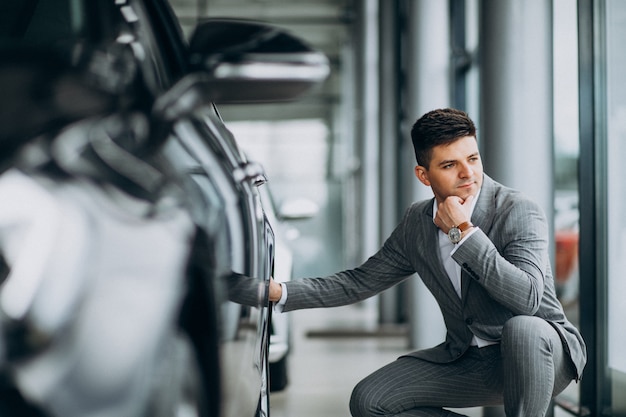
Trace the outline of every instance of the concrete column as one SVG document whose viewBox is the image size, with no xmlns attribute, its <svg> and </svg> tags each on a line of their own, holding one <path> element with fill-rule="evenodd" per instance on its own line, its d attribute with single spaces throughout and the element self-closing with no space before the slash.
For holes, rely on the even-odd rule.
<svg viewBox="0 0 626 417">
<path fill-rule="evenodd" d="M 380 164 L 380 219 L 381 241 L 388 237 L 398 223 L 400 214 L 398 205 L 400 192 L 398 184 L 400 149 L 400 84 L 399 27 L 398 0 L 379 0 L 379 31 L 380 35 L 379 48 L 379 68 L 381 84 L 379 101 L 381 110 L 379 114 L 380 122 L 379 146 Z M 379 323 L 384 324 L 396 324 L 402 320 L 403 302 L 400 285 L 379 294 Z"/>
<path fill-rule="evenodd" d="M 358 104 L 361 116 L 360 118 L 362 147 L 360 156 L 361 162 L 362 189 L 361 194 L 362 223 L 361 227 L 363 239 L 362 258 L 365 259 L 379 249 L 380 245 L 379 212 L 380 191 L 379 132 L 379 85 L 380 81 L 378 47 L 379 38 L 378 21 L 378 0 L 362 0 L 360 7 L 359 19 L 361 28 L 360 33 L 363 42 L 359 45 L 361 53 L 360 60 L 361 84 L 359 88 L 362 99 Z"/>
<path fill-rule="evenodd" d="M 481 0 L 480 5 L 480 111 L 481 117 L 478 137 L 486 173 L 503 184 L 523 191 L 542 206 L 549 220 L 551 231 L 553 223 L 553 83 L 552 56 L 552 0 L 521 1 L 517 0 Z M 503 407 L 486 407 L 483 413 L 485 417 L 504 416 Z"/>
<path fill-rule="evenodd" d="M 505 185 L 522 190 L 541 205 L 552 224 L 553 210 L 553 95 L 552 46 L 552 0 L 521 1 L 517 0 L 482 0 L 480 9 L 481 129 L 478 133 L 486 173 Z"/>
<path fill-rule="evenodd" d="M 407 36 L 404 48 L 406 80 L 406 105 L 407 113 L 403 131 L 401 181 L 404 185 L 402 205 L 405 209 L 411 202 L 432 197 L 430 189 L 418 182 L 413 173 L 413 169 L 416 163 L 410 137 L 410 128 L 421 115 L 433 109 L 450 106 L 450 76 L 449 7 L 447 1 L 414 0 L 407 2 Z M 440 310 L 433 297 L 418 278 L 412 278 L 410 288 L 410 346 L 416 348 L 431 347 L 445 340 L 445 328 Z"/>
</svg>

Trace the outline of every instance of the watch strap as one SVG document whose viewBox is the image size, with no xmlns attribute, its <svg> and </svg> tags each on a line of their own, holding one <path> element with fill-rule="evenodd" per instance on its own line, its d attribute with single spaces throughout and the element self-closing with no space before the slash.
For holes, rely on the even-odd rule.
<svg viewBox="0 0 626 417">
<path fill-rule="evenodd" d="M 469 221 L 466 221 L 457 226 L 460 231 L 463 232 L 464 232 L 466 231 L 475 226 Z"/>
</svg>

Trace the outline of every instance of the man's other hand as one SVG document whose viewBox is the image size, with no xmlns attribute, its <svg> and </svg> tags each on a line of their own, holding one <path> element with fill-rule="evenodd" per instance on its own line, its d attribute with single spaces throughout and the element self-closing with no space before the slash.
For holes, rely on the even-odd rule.
<svg viewBox="0 0 626 417">
<path fill-rule="evenodd" d="M 272 278 L 270 279 L 269 294 L 269 301 L 272 302 L 277 302 L 281 299 L 282 293 L 282 288 L 281 284 L 277 282 Z"/>
</svg>

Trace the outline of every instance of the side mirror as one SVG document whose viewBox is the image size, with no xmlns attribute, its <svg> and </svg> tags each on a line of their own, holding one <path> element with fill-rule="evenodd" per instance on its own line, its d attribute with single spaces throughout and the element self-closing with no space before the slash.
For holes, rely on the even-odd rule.
<svg viewBox="0 0 626 417">
<path fill-rule="evenodd" d="M 255 22 L 229 19 L 209 19 L 197 26 L 190 40 L 189 53 L 190 71 L 203 73 L 204 91 L 212 102 L 228 104 L 273 102 L 294 100 L 314 86 L 326 79 L 330 72 L 329 59 L 322 53 L 315 50 L 298 38 L 280 29 L 264 24 Z"/>
</svg>

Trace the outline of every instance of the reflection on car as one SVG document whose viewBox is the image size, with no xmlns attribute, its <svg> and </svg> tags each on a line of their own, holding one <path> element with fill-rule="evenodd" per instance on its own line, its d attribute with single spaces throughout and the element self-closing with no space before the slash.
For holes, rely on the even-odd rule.
<svg viewBox="0 0 626 417">
<path fill-rule="evenodd" d="M 17 230 L 11 222 L 0 229 L 1 278 L 0 295 L 0 328 L 4 355 L 0 385 L 0 411 L 14 415 L 76 416 L 173 415 L 236 417 L 269 415 L 269 312 L 266 289 L 274 267 L 276 237 L 262 204 L 259 188 L 266 179 L 262 167 L 246 159 L 216 109 L 220 103 L 256 103 L 295 99 L 328 76 L 327 58 L 286 32 L 258 23 L 220 19 L 201 22 L 188 45 L 166 0 L 53 0 L 41 1 L 3 0 L 1 11 L 0 51 L 3 55 L 0 83 L 11 93 L 0 100 L 0 116 L 4 163 L 11 175 L 0 175 L 10 191 L 15 183 L 33 184 L 33 195 L 52 195 L 41 200 L 43 212 L 54 200 L 68 209 L 68 219 L 95 218 L 76 232 L 82 239 L 71 240 L 73 226 L 34 236 L 92 251 L 88 258 L 62 245 L 50 247 L 76 260 L 74 274 L 59 274 L 23 280 L 16 248 L 28 248 L 18 236 L 7 246 L 8 232 Z M 85 232 L 99 225 L 115 224 L 114 233 Z M 135 233 L 131 217 L 145 220 L 146 233 Z M 5 205 L 20 199 L 6 190 L 0 193 Z M 47 145 L 55 142 L 56 155 Z M 64 314 L 44 314 L 51 309 Z M 58 317 L 54 327 L 47 320 Z"/>
</svg>

